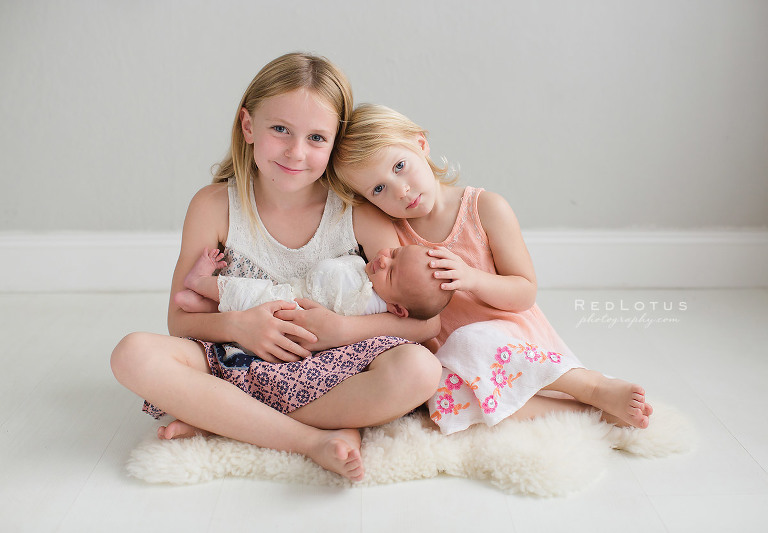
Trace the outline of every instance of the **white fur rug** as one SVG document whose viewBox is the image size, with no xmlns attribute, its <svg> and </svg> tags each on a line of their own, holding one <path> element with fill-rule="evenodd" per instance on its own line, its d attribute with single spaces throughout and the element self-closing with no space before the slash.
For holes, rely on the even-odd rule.
<svg viewBox="0 0 768 533">
<path fill-rule="evenodd" d="M 695 446 L 695 431 L 686 418 L 671 408 L 656 405 L 650 427 L 644 430 L 618 428 L 600 421 L 598 413 L 561 413 L 530 421 L 506 420 L 492 428 L 479 425 L 449 436 L 440 435 L 425 414 L 417 413 L 380 427 L 363 430 L 362 453 L 366 469 L 365 480 L 354 486 L 366 486 L 435 477 L 440 474 L 485 480 L 506 491 L 543 496 L 562 496 L 582 489 L 599 478 L 606 466 L 606 459 L 613 449 L 645 457 L 661 457 L 692 450 Z M 300 455 L 266 449 L 220 437 L 196 437 L 182 440 L 159 441 L 153 435 L 131 452 L 126 468 L 131 476 L 153 483 L 192 484 L 228 476 L 238 476 L 314 485 L 351 486 L 350 482 L 323 469 L 310 460 Z"/>
</svg>

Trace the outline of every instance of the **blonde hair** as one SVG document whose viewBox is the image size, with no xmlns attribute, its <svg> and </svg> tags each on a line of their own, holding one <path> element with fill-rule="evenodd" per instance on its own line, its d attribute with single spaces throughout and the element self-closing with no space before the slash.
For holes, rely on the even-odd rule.
<svg viewBox="0 0 768 533">
<path fill-rule="evenodd" d="M 238 106 L 232 130 L 231 144 L 228 156 L 214 167 L 214 183 L 224 182 L 234 177 L 241 203 L 245 208 L 252 226 L 256 226 L 256 215 L 250 202 L 250 194 L 257 171 L 253 155 L 253 145 L 246 142 L 243 134 L 240 117 L 241 111 L 244 107 L 251 116 L 265 99 L 300 89 L 307 89 L 313 91 L 322 98 L 339 117 L 339 124 L 336 134 L 335 145 L 343 136 L 352 111 L 353 101 L 351 88 L 347 79 L 339 69 L 324 57 L 301 53 L 288 53 L 271 61 L 258 72 L 247 88 Z M 319 179 L 324 183 L 329 182 L 326 173 Z"/>
<path fill-rule="evenodd" d="M 364 166 L 382 150 L 391 146 L 404 146 L 414 151 L 419 150 L 415 140 L 420 134 L 426 138 L 428 132 L 400 113 L 385 106 L 373 104 L 361 104 L 353 112 L 344 137 L 336 146 L 327 173 L 331 188 L 349 205 L 358 205 L 364 201 L 349 184 L 344 172 L 345 168 L 359 168 Z M 437 166 L 428 155 L 427 161 L 437 180 L 448 185 L 453 184 L 458 180 L 458 173 L 442 159 L 443 166 Z"/>
</svg>

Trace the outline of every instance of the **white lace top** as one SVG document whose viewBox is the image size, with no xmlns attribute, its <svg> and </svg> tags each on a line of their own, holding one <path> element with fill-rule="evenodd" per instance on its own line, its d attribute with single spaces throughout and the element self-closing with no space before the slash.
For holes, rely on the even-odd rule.
<svg viewBox="0 0 768 533">
<path fill-rule="evenodd" d="M 323 259 L 334 258 L 346 255 L 359 255 L 359 248 L 354 235 L 352 220 L 352 208 L 343 209 L 344 203 L 333 191 L 329 190 L 324 211 L 319 225 L 311 240 L 298 249 L 287 248 L 271 236 L 262 223 L 257 211 L 252 190 L 250 192 L 250 199 L 257 218 L 257 231 L 253 232 L 246 213 L 241 204 L 234 179 L 230 179 L 228 186 L 229 208 L 229 230 L 224 252 L 228 266 L 221 271 L 221 275 L 271 280 L 274 283 L 289 283 L 291 279 L 305 277 L 311 268 Z"/>
</svg>

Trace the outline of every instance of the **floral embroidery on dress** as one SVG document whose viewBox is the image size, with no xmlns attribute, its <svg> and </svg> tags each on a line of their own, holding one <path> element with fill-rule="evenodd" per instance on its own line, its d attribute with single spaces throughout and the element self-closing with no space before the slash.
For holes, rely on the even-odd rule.
<svg viewBox="0 0 768 533">
<path fill-rule="evenodd" d="M 503 346 L 498 348 L 495 357 L 496 361 L 500 364 L 505 364 L 511 360 L 512 354 L 511 350 L 510 350 L 509 346 Z"/>
<path fill-rule="evenodd" d="M 436 410 L 430 417 L 437 422 L 442 418 L 442 414 L 452 414 L 457 415 L 460 410 L 469 408 L 470 403 L 460 404 L 462 403 L 456 403 L 453 397 L 452 391 L 460 389 L 463 384 L 471 385 L 465 382 L 461 377 L 455 374 L 449 374 L 444 382 L 445 386 L 438 389 L 437 394 L 444 393 L 436 399 Z"/>
<path fill-rule="evenodd" d="M 457 374 L 453 373 L 454 374 L 449 374 L 445 382 L 446 388 L 450 390 L 458 390 L 461 386 L 463 382 L 462 378 L 460 378 Z"/>
<path fill-rule="evenodd" d="M 503 368 L 499 369 L 493 370 L 491 377 L 491 382 L 495 385 L 497 389 L 503 388 L 506 384 L 507 380 L 507 375 Z"/>
<path fill-rule="evenodd" d="M 491 373 L 490 382 L 494 388 L 493 393 L 482 402 L 478 398 L 478 403 L 486 414 L 493 413 L 498 405 L 496 398 L 501 396 L 501 392 L 504 387 L 512 388 L 512 382 L 522 376 L 521 370 L 514 375 L 510 374 L 508 375 L 503 365 L 509 363 L 511 353 L 508 346 L 498 348 L 495 357 L 497 361 L 503 361 L 503 363 L 495 362 L 491 364 Z M 482 379 L 477 377 L 474 382 L 475 383 Z"/>
<path fill-rule="evenodd" d="M 454 399 L 453 392 L 459 390 L 465 385 L 472 391 L 477 403 L 486 414 L 494 413 L 498 406 L 502 391 L 506 387 L 511 388 L 514 381 L 523 375 L 522 370 L 516 373 L 508 372 L 504 365 L 511 363 L 513 354 L 512 348 L 518 348 L 511 344 L 496 348 L 490 367 L 490 387 L 484 386 L 484 390 L 492 389 L 492 393 L 484 399 L 478 398 L 477 393 L 485 378 L 478 376 L 471 381 L 465 380 L 455 373 L 449 373 L 444 382 L 444 386 L 438 389 L 435 398 L 435 408 L 431 418 L 436 422 L 441 420 L 444 415 L 458 415 L 460 411 L 469 408 L 470 402 L 462 404 Z"/>
<path fill-rule="evenodd" d="M 497 409 L 498 403 L 495 397 L 495 393 L 488 397 L 482 402 L 481 407 L 486 414 L 492 413 Z"/>
<path fill-rule="evenodd" d="M 535 362 L 544 363 L 548 360 L 558 365 L 562 360 L 562 354 L 549 351 L 545 352 L 538 347 L 537 345 L 529 343 L 525 343 L 525 345 L 521 344 L 508 344 L 507 346 L 516 350 L 518 354 L 524 355 L 524 358 L 530 362 Z"/>
</svg>

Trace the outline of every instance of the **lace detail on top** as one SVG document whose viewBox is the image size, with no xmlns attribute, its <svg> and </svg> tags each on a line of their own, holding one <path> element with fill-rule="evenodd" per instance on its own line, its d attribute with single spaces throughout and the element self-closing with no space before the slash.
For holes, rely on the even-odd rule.
<svg viewBox="0 0 768 533">
<path fill-rule="evenodd" d="M 294 278 L 290 284 L 274 284 L 268 280 L 226 276 L 218 275 L 217 280 L 219 291 L 219 311 L 244 310 L 268 302 L 278 300 L 292 301 L 296 298 L 308 298 L 341 315 L 359 315 L 386 311 L 386 304 L 381 306 L 382 301 L 373 291 L 372 285 L 365 272 L 365 263 L 361 256 L 346 255 L 336 258 L 324 259 L 311 269 L 305 278 Z"/>
<path fill-rule="evenodd" d="M 224 252 L 227 265 L 220 273 L 227 276 L 267 279 L 275 283 L 288 283 L 292 278 L 304 277 L 311 268 L 323 259 L 360 254 L 354 234 L 352 222 L 352 209 L 343 210 L 344 205 L 342 201 L 333 191 L 329 190 L 323 214 L 319 225 L 309 242 L 297 249 L 288 248 L 277 241 L 265 228 L 258 214 L 251 188 L 250 198 L 257 220 L 257 230 L 253 233 L 247 214 L 241 204 L 234 180 L 230 179 L 228 186 L 229 206 L 229 230 Z"/>
</svg>

